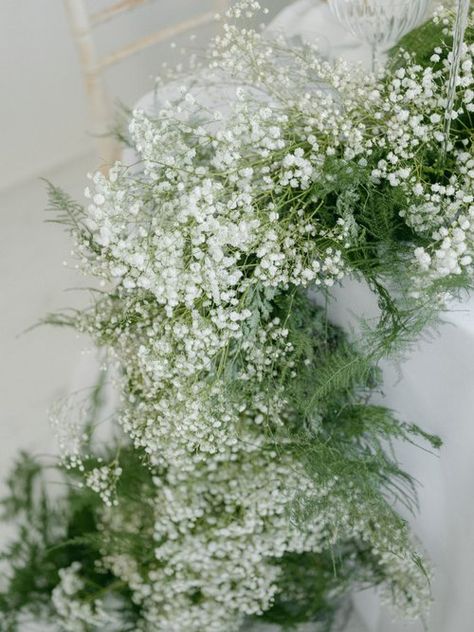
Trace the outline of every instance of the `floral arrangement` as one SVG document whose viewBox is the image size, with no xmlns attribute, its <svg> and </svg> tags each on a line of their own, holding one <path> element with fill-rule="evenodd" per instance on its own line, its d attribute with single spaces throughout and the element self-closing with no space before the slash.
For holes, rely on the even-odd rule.
<svg viewBox="0 0 474 632">
<path fill-rule="evenodd" d="M 2 630 L 23 630 L 30 616 L 71 632 L 94 630 L 181 632 L 232 632 L 257 621 L 274 622 L 289 630 L 303 622 L 317 622 L 322 630 L 333 629 L 350 590 L 375 585 L 402 616 L 423 617 L 430 605 L 429 571 L 396 505 L 417 506 L 413 479 L 400 468 L 389 446 L 393 440 L 424 442 L 436 448 L 441 442 L 412 423 L 399 421 L 391 411 L 371 403 L 370 395 L 380 387 L 379 360 L 407 348 L 445 307 L 446 299 L 471 285 L 474 242 L 473 73 L 473 15 L 467 29 L 449 138 L 445 132 L 447 86 L 452 60 L 452 15 L 445 9 L 399 44 L 385 69 L 374 75 L 341 61 L 324 62 L 315 47 L 272 40 L 244 24 L 260 7 L 255 0 L 242 0 L 234 6 L 199 75 L 199 87 L 220 84 L 230 96 L 225 111 L 217 111 L 196 96 L 195 88 L 179 78 L 184 87 L 154 116 L 135 110 L 129 124 L 129 141 L 138 158 L 135 166 L 116 163 L 107 175 L 91 175 L 84 207 L 50 184 L 51 207 L 72 232 L 79 267 L 102 282 L 92 305 L 84 311 L 51 316 L 46 321 L 88 333 L 104 353 L 105 375 L 79 416 L 77 401 L 52 415 L 62 454 L 57 469 L 68 483 L 65 494 L 52 496 L 45 481 L 45 466 L 23 454 L 9 480 L 11 494 L 3 502 L 6 518 L 16 520 L 20 535 L 2 555 L 8 567 L 0 602 Z M 380 320 L 365 324 L 361 340 L 349 339 L 326 315 L 332 286 L 350 275 L 365 280 L 379 300 Z M 93 439 L 106 381 L 113 384 L 119 399 L 114 417 L 118 430 L 105 447 Z"/>
</svg>

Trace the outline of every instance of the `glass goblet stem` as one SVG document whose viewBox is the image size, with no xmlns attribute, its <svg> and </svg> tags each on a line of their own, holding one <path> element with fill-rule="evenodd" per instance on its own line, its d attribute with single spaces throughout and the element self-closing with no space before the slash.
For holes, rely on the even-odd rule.
<svg viewBox="0 0 474 632">
<path fill-rule="evenodd" d="M 371 56 L 372 72 L 375 73 L 378 67 L 378 59 L 379 51 L 378 47 L 376 43 L 372 43 L 371 46 Z"/>
</svg>

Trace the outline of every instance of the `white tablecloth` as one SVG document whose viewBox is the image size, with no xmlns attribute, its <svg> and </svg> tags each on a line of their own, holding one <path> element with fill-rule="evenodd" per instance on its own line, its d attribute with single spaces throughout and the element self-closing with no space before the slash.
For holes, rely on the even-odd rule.
<svg viewBox="0 0 474 632">
<path fill-rule="evenodd" d="M 423 340 L 399 370 L 387 364 L 385 368 L 385 395 L 383 403 L 397 412 L 401 418 L 418 423 L 426 430 L 441 436 L 445 444 L 438 457 L 409 446 L 398 446 L 398 454 L 405 467 L 419 482 L 420 513 L 415 517 L 408 517 L 415 532 L 423 543 L 436 571 L 433 586 L 434 604 L 426 628 L 420 623 L 409 624 L 394 620 L 389 611 L 381 606 L 375 591 L 367 591 L 354 597 L 356 608 L 368 632 L 401 632 L 406 629 L 415 632 L 472 632 L 474 628 L 474 311 L 474 301 L 454 306 L 438 336 L 428 341 Z M 297 36 L 318 41 L 323 54 L 335 56 L 340 55 L 370 65 L 370 49 L 359 43 L 340 26 L 322 0 L 299 0 L 281 12 L 270 26 L 270 30 L 283 32 L 288 37 Z M 363 286 L 349 283 L 336 291 L 332 312 L 333 319 L 343 325 L 354 320 L 354 316 L 366 315 L 373 298 Z M 156 96 L 150 92 L 137 105 L 152 112 L 156 106 Z M 348 632 L 357 632 L 359 625 L 354 618 L 347 628 Z"/>
</svg>

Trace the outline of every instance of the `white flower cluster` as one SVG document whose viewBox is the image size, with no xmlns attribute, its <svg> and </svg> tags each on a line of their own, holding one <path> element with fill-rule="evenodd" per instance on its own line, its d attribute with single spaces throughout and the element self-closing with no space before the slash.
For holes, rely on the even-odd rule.
<svg viewBox="0 0 474 632">
<path fill-rule="evenodd" d="M 446 85 L 452 62 L 452 54 L 438 46 L 432 58 L 433 67 L 423 67 L 415 63 L 399 69 L 384 90 L 373 90 L 370 101 L 376 106 L 380 128 L 374 128 L 373 138 L 367 143 L 367 153 L 383 154 L 372 174 L 375 182 L 387 181 L 393 187 L 399 188 L 410 202 L 399 213 L 407 225 L 427 241 L 427 245 L 415 248 L 414 255 L 420 269 L 434 279 L 457 275 L 472 268 L 474 245 L 474 162 L 472 140 L 466 137 L 457 143 L 445 138 L 445 127 L 447 100 Z M 451 116 L 453 126 L 474 111 L 474 78 L 473 71 L 474 45 L 464 45 L 458 81 L 456 106 Z M 446 149 L 446 154 L 437 169 L 430 166 L 428 171 L 424 168 L 428 154 L 441 157 Z"/>
<path fill-rule="evenodd" d="M 166 111 L 157 123 L 136 112 L 130 127 L 134 143 L 144 159 L 150 201 L 144 202 L 140 192 L 129 186 L 126 170 L 117 165 L 108 179 L 97 173 L 93 178 L 94 190 L 85 192 L 91 199 L 87 224 L 103 254 L 104 273 L 119 280 L 126 289 L 141 288 L 151 291 L 170 316 L 181 303 L 188 308 L 214 303 L 210 319 L 219 327 L 224 329 L 228 320 L 239 321 L 238 309 L 243 293 L 257 283 L 270 287 L 317 284 L 331 285 L 343 275 L 345 268 L 340 247 L 349 241 L 350 227 L 342 216 L 332 229 L 320 226 L 315 216 L 309 217 L 295 204 L 283 209 L 271 199 L 287 184 L 303 192 L 317 176 L 314 165 L 320 163 L 320 157 L 310 152 L 306 159 L 302 148 L 292 151 L 280 137 L 283 132 L 278 123 L 287 123 L 287 118 L 265 106 L 250 115 L 246 108 L 237 108 L 232 128 L 215 133 L 180 121 L 182 112 Z M 256 163 L 268 162 L 273 151 L 281 152 L 281 160 L 257 168 Z M 241 159 L 244 147 L 252 151 L 252 156 Z M 265 194 L 268 198 L 264 208 L 259 202 Z M 241 263 L 248 260 L 247 272 Z"/>
<path fill-rule="evenodd" d="M 85 477 L 85 481 L 87 486 L 94 491 L 99 494 L 105 505 L 109 507 L 118 504 L 116 497 L 116 484 L 122 473 L 122 468 L 117 465 L 111 465 L 107 464 L 100 467 L 96 467 L 89 471 Z"/>
<path fill-rule="evenodd" d="M 317 528 L 306 534 L 290 524 L 288 510 L 297 492 L 309 491 L 310 484 L 292 460 L 279 460 L 272 450 L 263 451 L 252 443 L 256 438 L 250 434 L 242 439 L 230 459 L 225 462 L 210 458 L 195 469 L 192 480 L 184 476 L 179 467 L 171 466 L 166 476 L 155 477 L 156 492 L 154 533 L 156 561 L 140 577 L 135 559 L 112 555 L 104 558 L 104 564 L 131 587 L 135 600 L 143 609 L 146 630 L 157 630 L 197 632 L 203 630 L 211 632 L 237 631 L 246 615 L 259 614 L 268 608 L 275 594 L 280 571 L 274 561 L 288 552 L 319 551 L 321 534 Z"/>
<path fill-rule="evenodd" d="M 111 622 L 112 620 L 109 614 L 106 613 L 100 600 L 88 601 L 78 595 L 85 589 L 85 584 L 80 575 L 81 564 L 75 561 L 72 565 L 59 571 L 60 579 L 60 583 L 53 589 L 52 596 L 52 604 L 56 611 L 61 625 L 61 629 L 67 632 L 85 632 L 90 629 L 90 626 L 99 627 Z"/>
</svg>

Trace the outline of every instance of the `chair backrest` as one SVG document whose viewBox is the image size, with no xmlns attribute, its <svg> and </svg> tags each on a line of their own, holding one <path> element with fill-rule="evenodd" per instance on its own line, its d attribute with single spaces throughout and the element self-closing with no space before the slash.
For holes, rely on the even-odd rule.
<svg viewBox="0 0 474 632">
<path fill-rule="evenodd" d="M 64 0 L 74 39 L 78 49 L 89 107 L 92 127 L 91 131 L 96 135 L 99 155 L 106 169 L 119 155 L 118 144 L 109 136 L 110 126 L 113 120 L 113 107 L 104 79 L 104 71 L 116 64 L 149 47 L 169 40 L 184 33 L 195 30 L 213 21 L 216 12 L 221 13 L 228 8 L 231 0 L 213 0 L 213 9 L 159 30 L 135 41 L 103 57 L 99 55 L 96 43 L 95 27 L 110 21 L 122 14 L 132 11 L 140 6 L 154 2 L 156 0 L 120 0 L 94 13 L 89 11 L 87 0 Z"/>
</svg>

